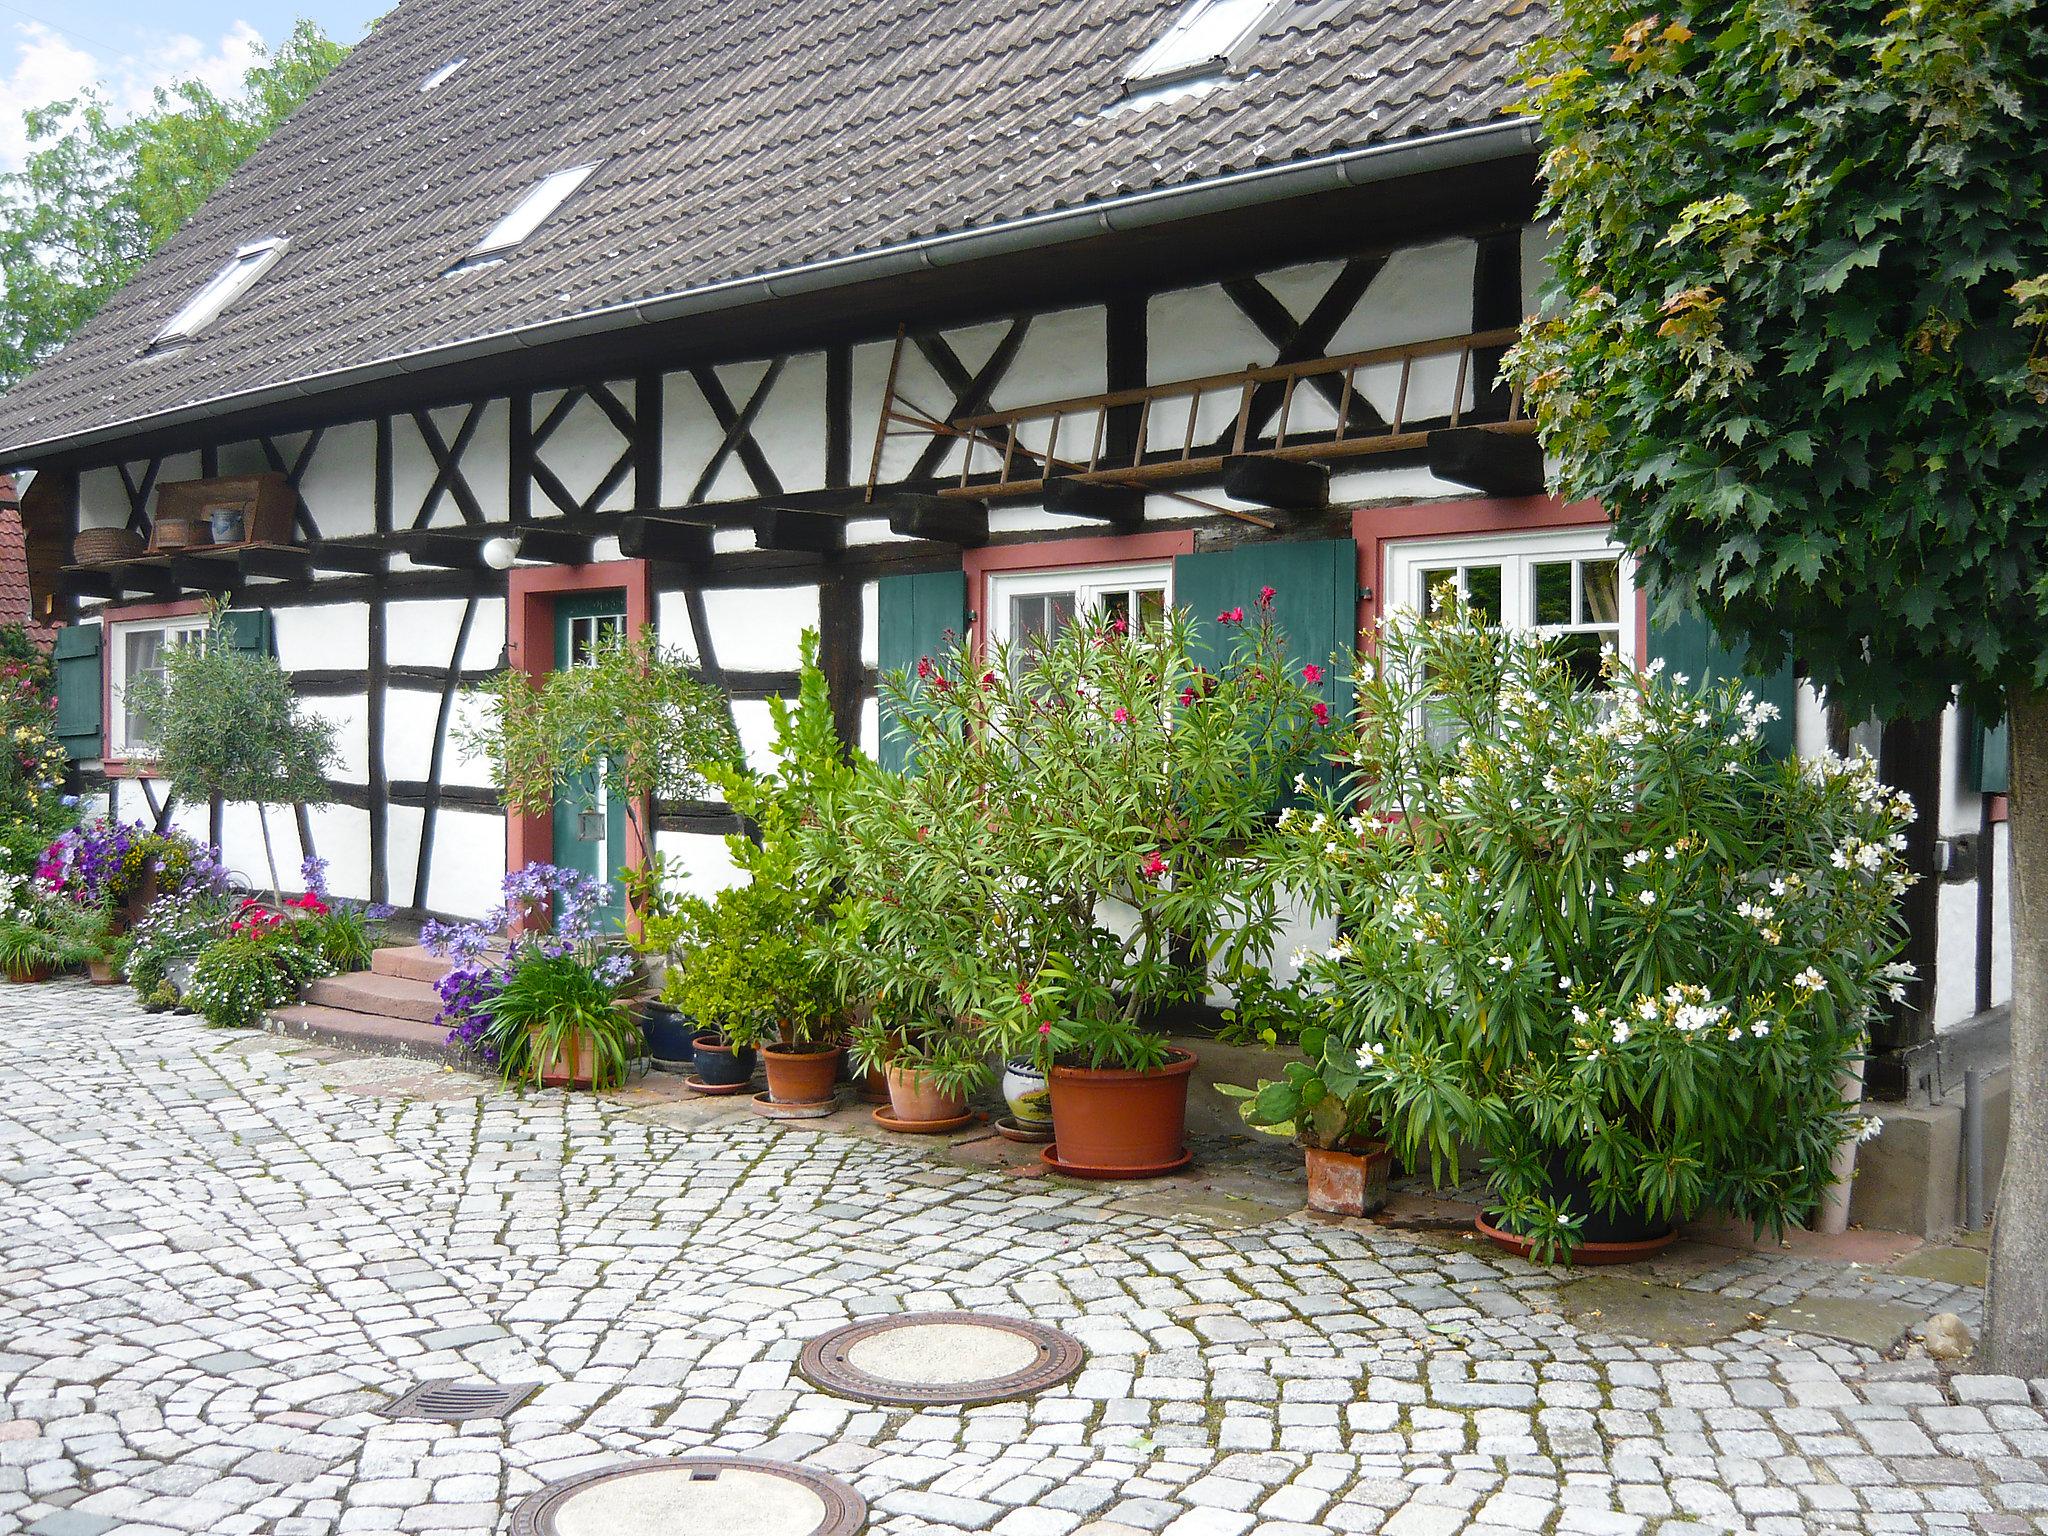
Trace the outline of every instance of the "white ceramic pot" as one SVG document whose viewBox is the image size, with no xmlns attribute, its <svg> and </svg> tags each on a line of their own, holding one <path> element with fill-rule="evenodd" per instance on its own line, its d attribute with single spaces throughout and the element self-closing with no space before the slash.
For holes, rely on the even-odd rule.
<svg viewBox="0 0 2048 1536">
<path fill-rule="evenodd" d="M 1046 1075 L 1026 1058 L 1007 1060 L 1001 1082 L 1003 1096 L 1014 1120 L 1021 1126 L 1049 1126 L 1051 1122 L 1051 1101 Z"/>
</svg>

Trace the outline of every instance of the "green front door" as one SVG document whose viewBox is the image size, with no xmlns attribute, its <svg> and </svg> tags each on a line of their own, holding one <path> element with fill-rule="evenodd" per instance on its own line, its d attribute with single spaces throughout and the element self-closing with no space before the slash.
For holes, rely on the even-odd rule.
<svg viewBox="0 0 2048 1536">
<path fill-rule="evenodd" d="M 610 886 L 605 912 L 608 927 L 617 931 L 624 926 L 625 894 L 621 877 L 625 864 L 626 818 L 618 799 L 602 793 L 600 775 L 595 769 L 571 781 L 556 798 L 552 818 L 554 863 L 575 870 Z M 622 590 L 561 597 L 555 603 L 555 666 L 559 669 L 588 664 L 599 647 L 618 642 L 626 633 L 625 600 Z"/>
</svg>

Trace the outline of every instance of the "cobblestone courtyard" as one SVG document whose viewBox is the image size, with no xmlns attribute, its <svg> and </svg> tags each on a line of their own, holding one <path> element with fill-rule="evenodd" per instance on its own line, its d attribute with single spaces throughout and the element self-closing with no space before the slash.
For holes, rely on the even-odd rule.
<svg viewBox="0 0 2048 1536">
<path fill-rule="evenodd" d="M 0 991 L 7 1059 L 0 1101 L 0 1531 L 75 1536 L 112 1532 L 504 1531 L 516 1501 L 545 1482 L 636 1456 L 720 1448 L 799 1461 L 849 1478 L 871 1503 L 871 1530 L 1046 1536 L 1530 1533 L 2048 1531 L 2048 1383 L 1935 1374 L 1746 1308 L 1824 1301 L 1844 1284 L 1839 1268 L 1747 1256 L 1691 1277 L 1675 1312 L 1734 1318 L 1719 1338 L 1612 1336 L 1548 1274 L 1440 1239 L 1283 1215 L 1246 1223 L 1140 1205 L 1127 1190 L 1048 1185 L 939 1163 L 929 1148 L 779 1128 L 724 1110 L 682 1126 L 616 1103 L 515 1094 L 416 1064 L 346 1058 L 136 1012 L 126 994 L 69 984 Z M 1082 1375 L 1032 1401 L 973 1409 L 876 1410 L 824 1396 L 791 1373 L 802 1340 L 852 1317 L 954 1306 L 1023 1314 L 1067 1329 L 1090 1353 Z M 387 1420 L 373 1410 L 405 1387 L 436 1376 L 543 1384 L 510 1418 L 451 1426 Z M 1897 1281 L 1899 1303 L 1965 1302 L 1961 1291 Z"/>
</svg>

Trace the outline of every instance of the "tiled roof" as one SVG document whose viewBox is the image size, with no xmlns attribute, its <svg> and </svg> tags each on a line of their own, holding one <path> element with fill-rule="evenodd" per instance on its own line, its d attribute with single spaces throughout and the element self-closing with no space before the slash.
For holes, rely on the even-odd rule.
<svg viewBox="0 0 2048 1536">
<path fill-rule="evenodd" d="M 1180 0 L 402 0 L 295 115 L 61 354 L 0 399 L 0 456 L 217 400 L 640 300 L 1153 189 L 1498 121 L 1509 101 L 1512 56 L 1544 24 L 1541 0 L 1282 0 L 1216 88 L 1121 111 L 1124 70 L 1180 9 Z M 146 357 L 161 324 L 246 241 L 288 234 L 286 255 L 190 347 Z M 523 190 L 548 172 L 601 158 L 603 166 L 535 235 L 496 265 L 444 276 Z M 468 63 L 429 93 L 419 83 L 458 55 Z"/>
</svg>

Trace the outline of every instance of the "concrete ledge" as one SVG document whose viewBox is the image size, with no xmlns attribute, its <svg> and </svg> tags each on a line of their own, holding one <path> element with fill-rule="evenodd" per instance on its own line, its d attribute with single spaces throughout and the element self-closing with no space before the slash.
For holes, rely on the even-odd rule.
<svg viewBox="0 0 2048 1536">
<path fill-rule="evenodd" d="M 1962 1094 L 1959 1086 L 1939 1103 L 1927 1106 L 1871 1105 L 1884 1121 L 1883 1134 L 1860 1149 L 1851 1201 L 1852 1223 L 1937 1238 L 1957 1229 L 1963 1222 Z M 1997 1191 L 2008 1139 L 2010 1072 L 1999 1069 L 1980 1078 L 1984 1112 L 1984 1191 L 1987 1208 Z"/>
</svg>

